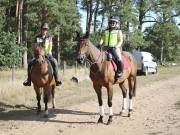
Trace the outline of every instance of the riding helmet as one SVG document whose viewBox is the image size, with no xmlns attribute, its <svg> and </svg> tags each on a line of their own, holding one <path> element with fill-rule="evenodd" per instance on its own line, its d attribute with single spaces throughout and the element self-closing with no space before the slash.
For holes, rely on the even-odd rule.
<svg viewBox="0 0 180 135">
<path fill-rule="evenodd" d="M 49 29 L 48 23 L 44 23 L 41 25 L 41 29 Z"/>
</svg>

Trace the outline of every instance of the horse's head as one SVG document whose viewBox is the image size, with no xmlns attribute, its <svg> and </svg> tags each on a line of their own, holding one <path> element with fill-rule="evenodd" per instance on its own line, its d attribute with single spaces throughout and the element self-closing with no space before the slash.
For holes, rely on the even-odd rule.
<svg viewBox="0 0 180 135">
<path fill-rule="evenodd" d="M 44 58 L 45 55 L 44 48 L 40 47 L 36 47 L 34 50 L 34 52 L 35 58 L 38 63 L 44 63 L 45 59 L 44 60 L 45 56 Z"/>
<path fill-rule="evenodd" d="M 82 64 L 83 62 L 84 64 L 85 59 L 88 54 L 89 46 L 90 42 L 88 38 L 86 37 L 84 37 L 80 39 L 78 52 L 77 61 Z"/>
</svg>

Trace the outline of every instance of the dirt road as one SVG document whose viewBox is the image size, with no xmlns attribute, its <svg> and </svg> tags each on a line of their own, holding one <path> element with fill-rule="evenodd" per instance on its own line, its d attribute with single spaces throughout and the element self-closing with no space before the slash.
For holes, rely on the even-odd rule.
<svg viewBox="0 0 180 135">
<path fill-rule="evenodd" d="M 99 117 L 98 113 L 98 105 L 97 100 L 91 100 L 80 104 L 62 108 L 57 107 L 56 111 L 50 110 L 50 115 L 48 119 L 45 118 L 41 115 L 37 116 L 34 110 L 30 110 L 22 107 L 21 109 L 15 108 L 10 111 L 6 111 L 5 108 L 0 108 L 0 135 L 96 135 L 160 135 L 180 135 L 180 110 L 175 109 L 175 103 L 180 100 L 180 76 L 176 76 L 176 77 L 151 83 L 144 86 L 142 85 L 137 87 L 137 95 L 134 101 L 134 111 L 131 117 L 123 117 L 118 115 L 121 108 L 121 104 L 122 96 L 120 91 L 115 93 L 113 100 L 113 107 L 114 115 L 112 124 L 108 126 L 104 124 L 95 124 Z M 108 108 L 106 104 L 107 99 L 103 99 L 104 101 L 105 112 L 108 112 Z M 105 115 L 104 121 L 106 122 L 108 118 L 108 114 Z"/>
</svg>

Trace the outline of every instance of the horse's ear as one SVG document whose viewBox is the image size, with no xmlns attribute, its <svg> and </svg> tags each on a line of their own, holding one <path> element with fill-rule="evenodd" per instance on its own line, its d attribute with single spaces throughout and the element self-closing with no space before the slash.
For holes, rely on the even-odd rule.
<svg viewBox="0 0 180 135">
<path fill-rule="evenodd" d="M 85 38 L 89 38 L 90 35 L 88 31 L 87 31 L 85 35 Z"/>
</svg>

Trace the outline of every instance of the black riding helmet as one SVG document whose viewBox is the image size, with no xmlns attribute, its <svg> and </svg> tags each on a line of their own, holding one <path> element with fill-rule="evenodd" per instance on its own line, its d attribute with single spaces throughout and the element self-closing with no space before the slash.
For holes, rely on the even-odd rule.
<svg viewBox="0 0 180 135">
<path fill-rule="evenodd" d="M 110 16 L 109 18 L 109 22 L 114 22 L 118 23 L 118 19 L 114 16 Z"/>
<path fill-rule="evenodd" d="M 41 25 L 41 29 L 49 29 L 48 23 L 44 23 Z"/>
</svg>

